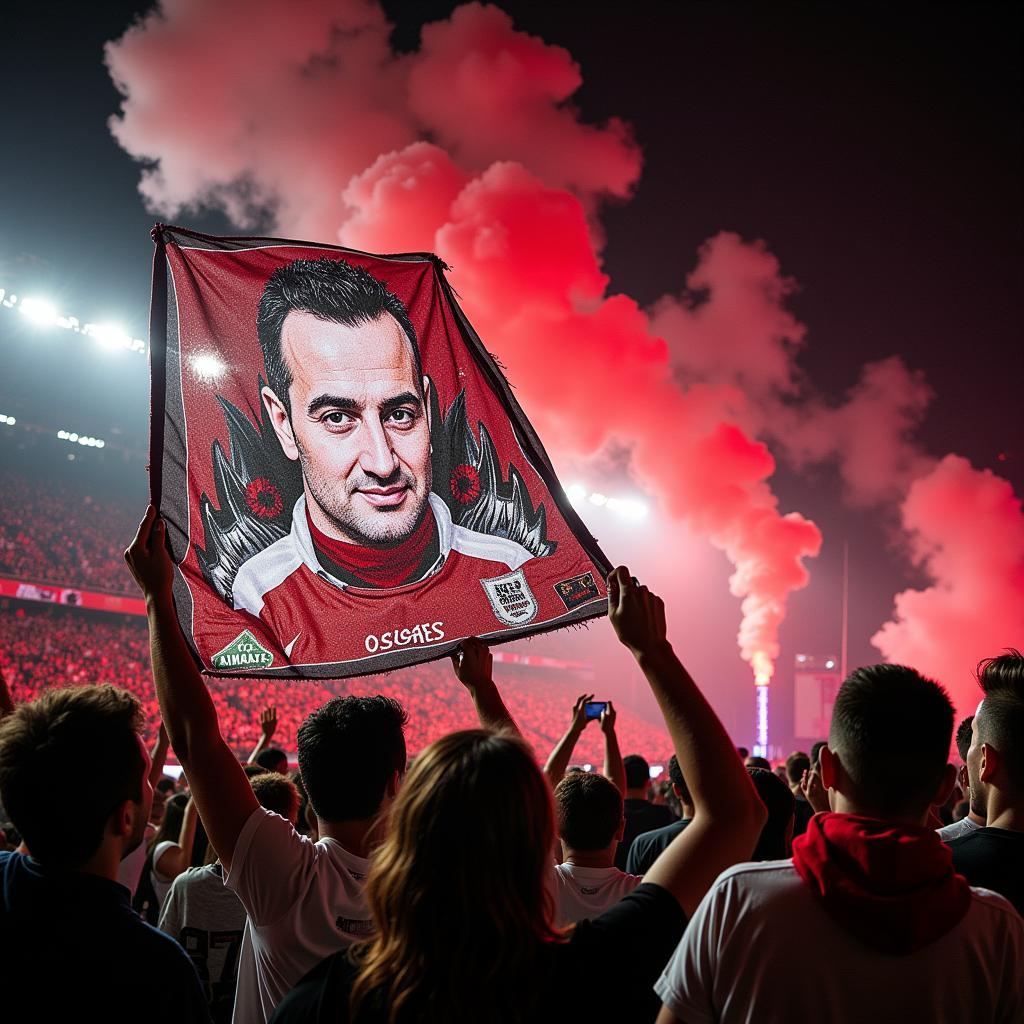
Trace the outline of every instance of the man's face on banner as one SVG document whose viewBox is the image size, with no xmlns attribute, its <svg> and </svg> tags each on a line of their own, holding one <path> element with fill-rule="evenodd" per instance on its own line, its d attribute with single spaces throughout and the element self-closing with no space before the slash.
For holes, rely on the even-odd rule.
<svg viewBox="0 0 1024 1024">
<path fill-rule="evenodd" d="M 263 398 L 286 456 L 301 462 L 308 505 L 314 524 L 329 536 L 354 543 L 379 545 L 400 542 L 412 533 L 425 511 L 431 486 L 430 424 L 425 399 L 425 382 L 418 379 L 411 343 L 390 313 L 354 327 L 322 320 L 307 312 L 292 311 L 285 319 L 281 336 L 282 354 L 293 378 L 289 391 L 291 415 L 271 388 L 263 389 Z"/>
</svg>

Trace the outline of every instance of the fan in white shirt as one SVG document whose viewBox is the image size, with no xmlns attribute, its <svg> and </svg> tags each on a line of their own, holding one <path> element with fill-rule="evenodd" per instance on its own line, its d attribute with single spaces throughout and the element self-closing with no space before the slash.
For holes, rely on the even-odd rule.
<svg viewBox="0 0 1024 1024">
<path fill-rule="evenodd" d="M 555 789 L 555 805 L 563 862 L 555 866 L 552 881 L 556 905 L 556 924 L 562 927 L 599 916 L 643 882 L 642 876 L 627 874 L 614 866 L 615 854 L 624 830 L 623 799 L 618 789 L 604 776 L 574 770 L 564 777 Z"/>
</svg>

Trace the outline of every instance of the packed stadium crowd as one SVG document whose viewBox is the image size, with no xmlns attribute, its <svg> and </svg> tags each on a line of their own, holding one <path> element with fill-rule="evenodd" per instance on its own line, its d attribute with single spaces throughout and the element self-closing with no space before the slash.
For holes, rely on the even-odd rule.
<svg viewBox="0 0 1024 1024">
<path fill-rule="evenodd" d="M 31 700 L 52 686 L 112 683 L 131 691 L 140 701 L 144 718 L 143 736 L 149 743 L 156 737 L 160 715 L 149 665 L 149 636 L 142 618 L 12 602 L 0 613 L 0 666 L 4 666 L 11 689 L 18 700 Z M 259 714 L 264 707 L 275 706 L 277 713 L 277 742 L 294 758 L 298 728 L 311 711 L 332 697 L 378 692 L 406 703 L 413 712 L 406 733 L 408 749 L 414 753 L 442 735 L 474 723 L 446 661 L 421 665 L 395 674 L 357 679 L 284 681 L 233 677 L 208 681 L 225 735 L 238 755 L 246 754 L 259 739 Z M 562 733 L 566 710 L 587 680 L 567 679 L 559 671 L 508 665 L 502 681 L 507 701 L 529 742 L 539 750 L 551 745 Z M 627 710 L 620 710 L 618 733 L 630 749 L 644 751 L 653 764 L 664 766 L 672 752 L 666 732 Z M 601 753 L 598 739 L 589 733 L 580 741 L 576 759 L 582 763 L 599 763 Z"/>
<path fill-rule="evenodd" d="M 978 711 L 955 731 L 960 766 L 947 763 L 954 736 L 954 709 L 942 686 L 906 666 L 878 665 L 854 669 L 837 693 L 828 739 L 790 757 L 780 770 L 737 749 L 669 642 L 663 602 L 620 566 L 608 579 L 608 625 L 633 657 L 660 707 L 671 746 L 667 802 L 655 799 L 648 763 L 622 735 L 613 704 L 592 719 L 588 692 L 561 704 L 559 726 L 523 735 L 518 704 L 483 643 L 467 639 L 446 668 L 414 669 L 389 691 L 387 677 L 358 692 L 302 687 L 311 704 L 270 706 L 254 720 L 250 709 L 279 694 L 258 681 L 239 682 L 257 743 L 240 758 L 230 692 L 206 686 L 177 624 L 162 526 L 149 515 L 129 553 L 132 572 L 147 597 L 150 656 L 144 631 L 126 622 L 110 626 L 117 658 L 51 612 L 3 631 L 9 685 L 0 682 L 0 798 L 7 821 L 0 860 L 4 1008 L 13 1018 L 56 1019 L 87 1010 L 109 1020 L 276 1022 L 549 1021 L 1021 1021 L 1024 1007 L 1024 656 L 1011 648 L 980 663 Z M 413 703 L 450 710 L 417 748 Z M 160 723 L 148 752 L 142 705 L 155 691 Z M 584 736 L 598 743 L 597 771 L 575 765 Z M 275 742 L 294 725 L 298 771 Z M 69 686 L 36 672 L 51 655 Z M 176 781 L 162 773 L 171 749 L 184 770 Z M 945 826 L 938 812 L 959 803 L 961 811 Z"/>
<path fill-rule="evenodd" d="M 125 570 L 122 550 L 134 531 L 134 525 L 126 513 L 124 504 L 102 497 L 80 483 L 50 478 L 44 482 L 25 475 L 4 471 L 4 499 L 0 506 L 0 575 L 35 582 L 98 590 L 114 594 L 137 594 L 130 576 Z"/>
</svg>

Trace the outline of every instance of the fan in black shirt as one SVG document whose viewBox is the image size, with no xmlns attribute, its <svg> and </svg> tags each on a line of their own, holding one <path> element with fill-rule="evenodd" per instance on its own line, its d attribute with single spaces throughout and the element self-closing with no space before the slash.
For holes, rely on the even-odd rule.
<svg viewBox="0 0 1024 1024">
<path fill-rule="evenodd" d="M 971 726 L 971 740 L 966 759 L 972 802 L 976 795 L 984 805 L 987 826 L 949 842 L 955 867 L 972 885 L 990 889 L 1004 896 L 1024 915 L 1024 657 L 1017 650 L 1009 649 L 1000 656 L 984 661 L 979 668 L 979 682 L 984 692 Z"/>
</svg>

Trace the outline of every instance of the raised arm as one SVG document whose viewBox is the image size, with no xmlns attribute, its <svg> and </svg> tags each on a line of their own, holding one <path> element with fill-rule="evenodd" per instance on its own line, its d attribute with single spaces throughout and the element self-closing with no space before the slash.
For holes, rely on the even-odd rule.
<svg viewBox="0 0 1024 1024">
<path fill-rule="evenodd" d="M 619 790 L 621 794 L 625 795 L 626 789 L 626 780 L 624 764 L 615 730 L 616 713 L 612 701 L 609 700 L 600 718 L 600 725 L 605 741 L 605 748 L 603 773 Z"/>
<path fill-rule="evenodd" d="M 242 826 L 259 805 L 240 763 L 221 736 L 216 709 L 182 635 L 175 612 L 172 591 L 174 567 L 166 545 L 165 526 L 150 505 L 125 558 L 146 599 L 151 645 L 151 657 L 154 679 L 164 725 L 172 745 L 187 776 L 191 791 L 210 840 L 227 872 L 232 856 Z"/>
<path fill-rule="evenodd" d="M 154 866 L 161 874 L 172 879 L 185 871 L 191 864 L 196 827 L 197 816 L 194 798 L 189 798 L 184 810 L 177 845 L 165 850 Z"/>
<path fill-rule="evenodd" d="M 645 882 L 657 884 L 672 892 L 689 918 L 716 877 L 729 866 L 749 858 L 768 815 L 722 724 L 676 655 L 667 639 L 664 603 L 637 582 L 623 566 L 614 570 L 608 580 L 609 618 L 621 642 L 631 651 L 657 699 L 695 807 L 692 823 L 677 836 L 646 873 Z"/>
<path fill-rule="evenodd" d="M 566 732 L 551 751 L 543 770 L 553 790 L 564 776 L 577 741 L 588 723 L 585 714 L 585 704 L 593 699 L 593 694 L 584 694 L 577 698 L 573 707 L 571 721 Z"/>
<path fill-rule="evenodd" d="M 450 657 L 457 677 L 472 697 L 481 727 L 488 729 L 511 731 L 521 735 L 517 725 L 508 711 L 492 678 L 492 656 L 487 646 L 476 637 L 466 639 Z"/>
<path fill-rule="evenodd" d="M 260 713 L 261 735 L 256 745 L 249 756 L 247 764 L 253 764 L 258 756 L 268 745 L 276 730 L 277 724 L 276 706 L 269 706 Z"/>
<path fill-rule="evenodd" d="M 161 720 L 156 740 L 151 755 L 151 768 L 149 777 L 150 785 L 155 787 L 162 777 L 169 745 L 169 739 L 164 725 Z"/>
</svg>

